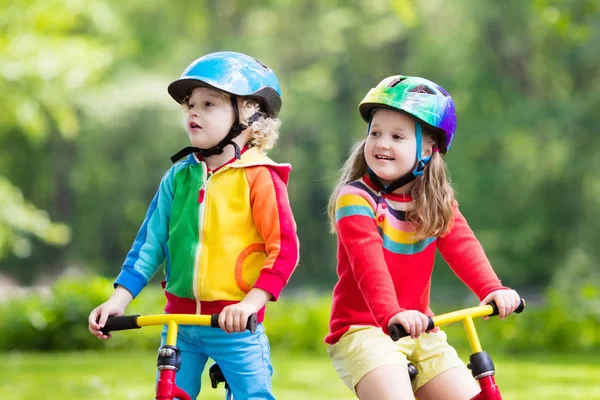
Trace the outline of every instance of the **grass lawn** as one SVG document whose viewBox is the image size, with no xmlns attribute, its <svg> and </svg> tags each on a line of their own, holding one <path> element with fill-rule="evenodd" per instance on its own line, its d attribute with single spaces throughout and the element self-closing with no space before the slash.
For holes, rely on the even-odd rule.
<svg viewBox="0 0 600 400">
<path fill-rule="evenodd" d="M 104 352 L 63 353 L 1 353 L 0 399 L 21 400 L 74 400 L 89 399 L 132 400 L 141 399 L 148 400 L 154 398 L 153 388 L 156 356 L 154 352 Z M 600 355 L 529 356 L 516 358 L 496 358 L 497 379 L 505 400 L 526 400 L 541 399 L 550 400 L 577 399 L 600 400 Z M 277 398 L 285 400 L 338 400 L 354 398 L 341 382 L 331 366 L 327 356 L 307 356 L 278 354 L 273 359 L 275 369 L 274 388 Z M 223 389 L 212 390 L 208 378 L 204 376 L 202 399 L 223 399 Z"/>
</svg>

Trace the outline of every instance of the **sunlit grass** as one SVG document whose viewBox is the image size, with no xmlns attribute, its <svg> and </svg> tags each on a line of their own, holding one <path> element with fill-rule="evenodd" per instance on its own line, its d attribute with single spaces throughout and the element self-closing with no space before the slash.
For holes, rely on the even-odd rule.
<svg viewBox="0 0 600 400">
<path fill-rule="evenodd" d="M 77 400 L 89 398 L 119 400 L 153 399 L 156 354 L 153 352 L 103 352 L 26 354 L 22 353 L 0 354 L 0 363 L 3 371 L 0 375 L 0 398 L 15 400 L 36 399 L 47 400 Z M 506 358 L 496 358 L 497 379 L 505 400 L 557 399 L 579 399 L 600 400 L 600 355 L 564 356 L 533 356 Z M 287 355 L 279 353 L 273 359 L 275 370 L 273 385 L 277 398 L 285 400 L 318 399 L 337 400 L 354 398 L 338 378 L 325 354 L 318 356 Z M 205 375 L 201 399 L 223 399 L 223 388 L 212 389 Z"/>
</svg>

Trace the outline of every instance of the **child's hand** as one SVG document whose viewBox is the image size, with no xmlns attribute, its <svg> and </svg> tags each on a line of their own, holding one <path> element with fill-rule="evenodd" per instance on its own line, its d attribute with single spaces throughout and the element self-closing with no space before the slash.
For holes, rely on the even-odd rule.
<svg viewBox="0 0 600 400">
<path fill-rule="evenodd" d="M 88 328 L 91 333 L 101 339 L 104 340 L 110 339 L 113 335 L 104 335 L 100 330 L 104 327 L 108 317 L 113 315 L 120 316 L 124 314 L 125 309 L 129 304 L 133 298 L 130 292 L 122 286 L 118 286 L 109 300 L 92 310 L 88 318 Z"/>
<path fill-rule="evenodd" d="M 486 305 L 494 301 L 498 307 L 499 313 L 499 318 L 502 320 L 513 312 L 519 305 L 521 301 L 520 297 L 516 291 L 512 290 L 500 289 L 502 290 L 497 290 L 489 294 L 484 298 L 480 304 L 482 306 Z M 489 319 L 486 316 L 485 319 Z"/>
<path fill-rule="evenodd" d="M 413 339 L 418 338 L 420 334 L 426 332 L 429 320 L 426 315 L 416 310 L 408 310 L 399 313 L 390 319 L 388 326 L 394 324 L 399 324 L 403 326 L 406 331 Z"/>
<path fill-rule="evenodd" d="M 227 306 L 220 312 L 218 321 L 221 329 L 228 333 L 238 332 L 242 332 L 246 330 L 248 320 L 250 316 L 258 311 L 255 305 L 254 305 L 249 302 L 241 301 L 241 302 Z"/>
<path fill-rule="evenodd" d="M 101 339 L 106 340 L 112 338 L 111 334 L 105 335 L 100 331 L 104 326 L 108 317 L 113 315 L 120 316 L 124 314 L 125 308 L 119 303 L 112 299 L 110 299 L 90 312 L 88 320 L 88 328 L 91 333 Z"/>
<path fill-rule="evenodd" d="M 219 326 L 228 333 L 238 332 L 242 332 L 246 329 L 248 319 L 251 315 L 264 307 L 267 301 L 271 299 L 272 295 L 264 290 L 257 288 L 252 288 L 241 302 L 223 308 L 219 316 Z"/>
</svg>

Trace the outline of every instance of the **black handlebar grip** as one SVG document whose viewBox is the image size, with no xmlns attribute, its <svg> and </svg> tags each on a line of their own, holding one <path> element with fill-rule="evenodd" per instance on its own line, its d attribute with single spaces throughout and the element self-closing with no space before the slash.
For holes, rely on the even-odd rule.
<svg viewBox="0 0 600 400">
<path fill-rule="evenodd" d="M 399 340 L 399 339 L 410 335 L 404 328 L 401 324 L 392 324 L 389 328 L 389 335 L 393 341 L 395 341 Z M 428 325 L 426 331 L 429 331 L 435 328 L 434 320 L 430 317 L 428 317 Z"/>
<path fill-rule="evenodd" d="M 246 329 L 250 330 L 250 332 L 254 334 L 256 332 L 257 324 L 257 315 L 258 314 L 254 313 L 248 318 L 247 326 Z"/>
<path fill-rule="evenodd" d="M 109 316 L 104 327 L 100 330 L 105 335 L 113 331 L 135 329 L 141 328 L 137 324 L 137 319 L 140 315 L 130 315 L 126 316 Z"/>
<path fill-rule="evenodd" d="M 246 327 L 246 329 L 251 331 L 251 333 L 255 333 L 256 332 L 257 322 L 257 315 L 258 314 L 254 313 L 249 316 Z M 218 320 L 219 318 L 219 314 L 212 314 L 211 317 L 211 327 L 218 328 L 219 326 Z"/>
<path fill-rule="evenodd" d="M 526 306 L 526 303 L 524 299 L 523 298 L 519 299 L 521 300 L 519 305 L 515 311 L 513 312 L 517 313 L 521 313 L 525 308 Z"/>
<path fill-rule="evenodd" d="M 525 300 L 521 297 L 519 306 L 515 309 L 514 313 L 520 313 L 524 310 L 526 305 Z M 495 316 L 499 315 L 499 310 L 497 305 L 493 300 L 492 302 L 488 304 L 491 305 L 493 309 L 493 313 L 489 315 L 491 316 Z"/>
</svg>

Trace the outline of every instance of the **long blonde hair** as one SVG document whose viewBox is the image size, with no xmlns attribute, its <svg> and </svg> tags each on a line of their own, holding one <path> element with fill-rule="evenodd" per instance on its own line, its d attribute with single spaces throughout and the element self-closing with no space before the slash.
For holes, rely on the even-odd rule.
<svg viewBox="0 0 600 400">
<path fill-rule="evenodd" d="M 344 164 L 340 171 L 340 176 L 329 199 L 328 206 L 328 213 L 330 221 L 330 229 L 332 233 L 336 233 L 336 220 L 335 216 L 337 199 L 342 188 L 349 183 L 359 179 L 367 173 L 368 167 L 364 153 L 366 139 L 363 139 L 362 141 L 355 143 L 351 150 L 350 155 Z"/>
<path fill-rule="evenodd" d="M 426 165 L 423 175 L 416 179 L 411 188 L 410 193 L 413 200 L 412 208 L 407 211 L 407 220 L 415 224 L 415 230 L 414 239 L 419 240 L 435 236 L 443 236 L 448 233 L 452 226 L 453 214 L 454 191 L 446 172 L 446 165 L 440 153 L 436 151 L 432 154 L 430 162 Z M 364 153 L 366 138 L 354 145 L 348 158 L 340 171 L 340 177 L 329 199 L 328 210 L 331 232 L 336 233 L 336 221 L 335 216 L 336 202 L 340 192 L 345 185 L 362 177 L 368 172 L 368 167 Z M 437 147 L 438 137 L 427 129 L 423 129 L 423 140 Z"/>
</svg>

